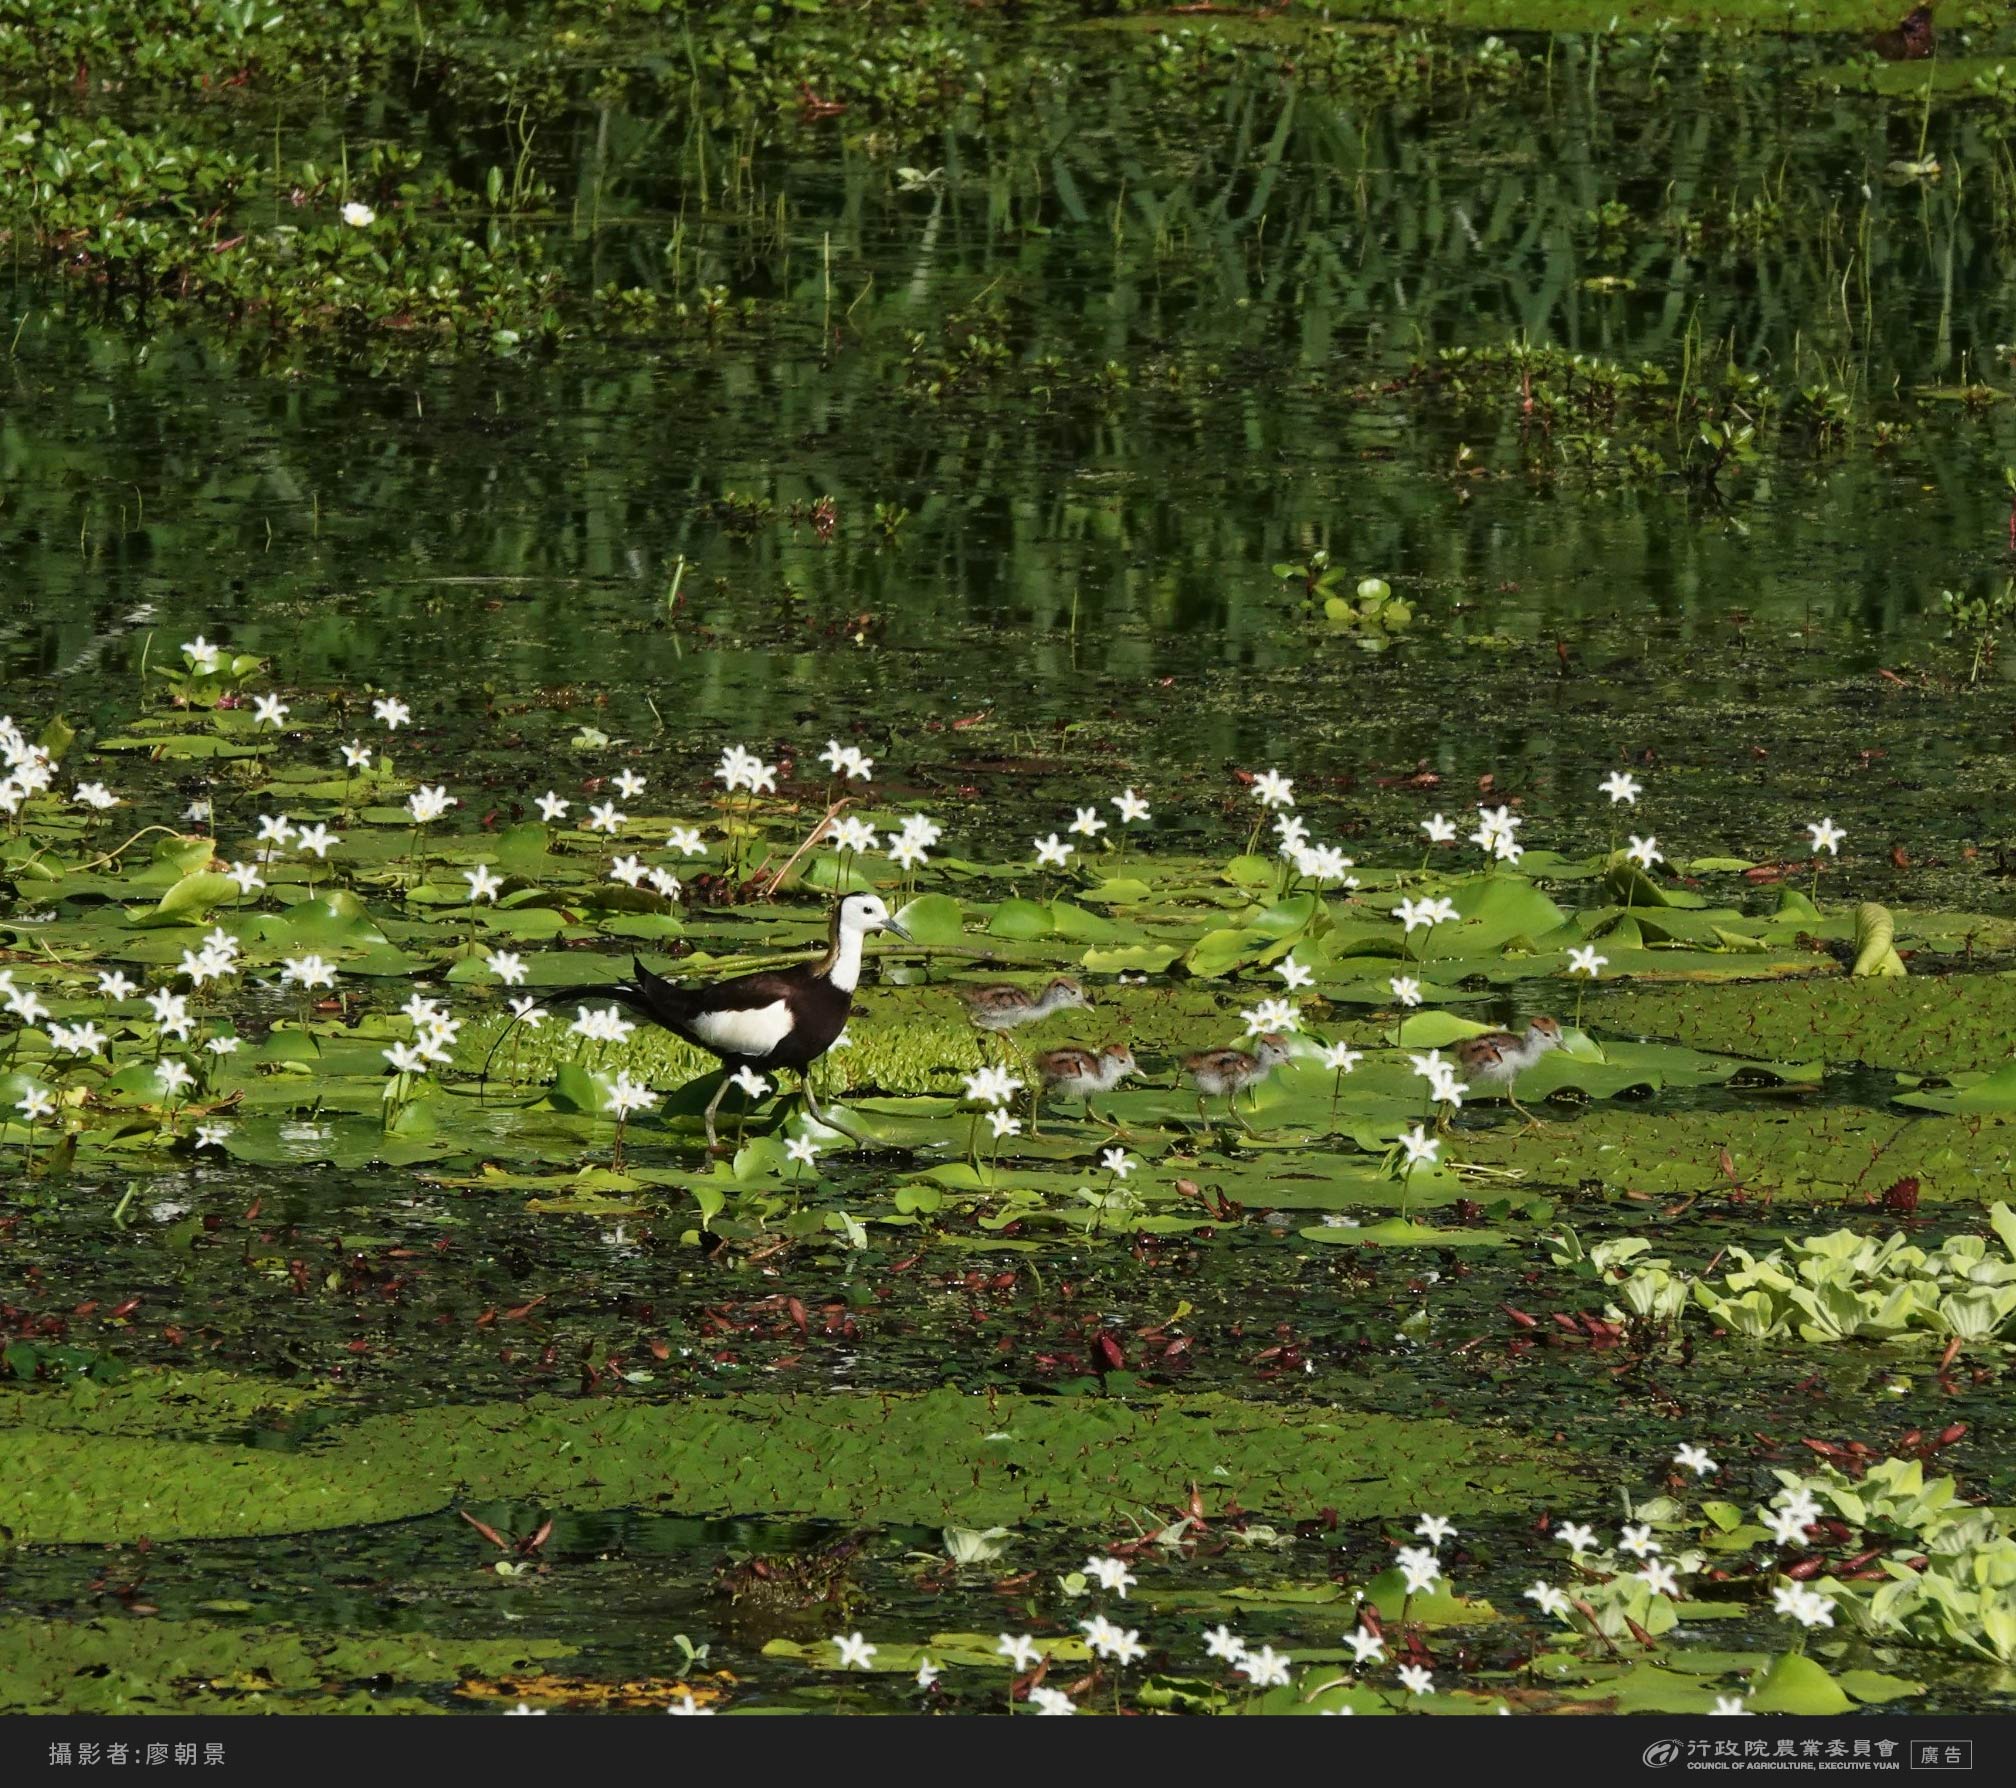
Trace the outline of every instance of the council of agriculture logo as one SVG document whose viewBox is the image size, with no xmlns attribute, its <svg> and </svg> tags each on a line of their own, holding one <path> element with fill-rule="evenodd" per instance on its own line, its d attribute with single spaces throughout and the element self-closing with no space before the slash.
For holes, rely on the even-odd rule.
<svg viewBox="0 0 2016 1788">
<path fill-rule="evenodd" d="M 1682 1748 L 1678 1740 L 1667 1739 L 1654 1742 L 1646 1747 L 1642 1755 L 1642 1762 L 1649 1768 L 1664 1768 L 1680 1760 Z"/>
</svg>

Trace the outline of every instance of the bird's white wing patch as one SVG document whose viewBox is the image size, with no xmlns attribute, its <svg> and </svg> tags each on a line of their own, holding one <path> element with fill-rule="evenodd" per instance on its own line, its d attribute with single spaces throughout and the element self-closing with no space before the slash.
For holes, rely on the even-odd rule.
<svg viewBox="0 0 2016 1788">
<path fill-rule="evenodd" d="M 690 1021 L 691 1032 L 711 1049 L 727 1054 L 757 1058 L 768 1055 L 789 1035 L 795 1021 L 787 1003 L 781 999 L 761 1007 L 721 1010 L 700 1014 Z"/>
</svg>

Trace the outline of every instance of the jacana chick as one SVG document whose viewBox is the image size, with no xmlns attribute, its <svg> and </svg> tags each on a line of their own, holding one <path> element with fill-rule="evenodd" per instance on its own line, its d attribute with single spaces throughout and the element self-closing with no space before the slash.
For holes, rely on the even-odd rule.
<svg viewBox="0 0 2016 1788">
<path fill-rule="evenodd" d="M 1454 1051 L 1464 1079 L 1472 1086 L 1503 1087 L 1509 1103 L 1527 1119 L 1529 1127 L 1539 1128 L 1542 1121 L 1516 1099 L 1516 1079 L 1564 1041 L 1558 1020 L 1543 1016 L 1531 1019 L 1523 1036 L 1507 1031 L 1494 1031 L 1460 1041 Z"/>
<path fill-rule="evenodd" d="M 1091 1105 L 1092 1098 L 1113 1092 L 1126 1079 L 1139 1071 L 1130 1046 L 1116 1043 L 1096 1052 L 1069 1046 L 1044 1052 L 1034 1058 L 1032 1065 L 1041 1082 L 1041 1089 L 1032 1105 L 1031 1135 L 1038 1133 L 1036 1116 L 1042 1097 L 1052 1094 L 1083 1100 L 1087 1119 L 1096 1117 Z M 1122 1128 L 1107 1118 L 1107 1126 L 1119 1134 Z"/>
<path fill-rule="evenodd" d="M 1060 1010 L 1089 1007 L 1091 1002 L 1081 985 L 1067 977 L 1056 977 L 1036 993 L 1012 984 L 996 984 L 957 990 L 975 1027 L 989 1032 L 1004 1032 L 1038 1021 Z"/>
<path fill-rule="evenodd" d="M 1205 1096 L 1224 1096 L 1227 1101 L 1227 1112 L 1250 1134 L 1255 1134 L 1250 1123 L 1236 1111 L 1239 1093 L 1254 1090 L 1278 1067 L 1292 1059 L 1286 1038 L 1276 1033 L 1261 1034 L 1252 1053 L 1233 1047 L 1190 1055 L 1184 1059 L 1183 1068 L 1197 1090 L 1200 1121 L 1209 1122 L 1205 1110 Z"/>
</svg>

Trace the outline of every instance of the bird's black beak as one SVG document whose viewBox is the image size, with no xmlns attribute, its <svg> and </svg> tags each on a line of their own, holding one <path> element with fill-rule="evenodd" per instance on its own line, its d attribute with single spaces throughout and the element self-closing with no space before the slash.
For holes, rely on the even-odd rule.
<svg viewBox="0 0 2016 1788">
<path fill-rule="evenodd" d="M 910 933 L 892 917 L 883 919 L 881 929 L 891 932 L 905 941 L 914 941 Z"/>
</svg>

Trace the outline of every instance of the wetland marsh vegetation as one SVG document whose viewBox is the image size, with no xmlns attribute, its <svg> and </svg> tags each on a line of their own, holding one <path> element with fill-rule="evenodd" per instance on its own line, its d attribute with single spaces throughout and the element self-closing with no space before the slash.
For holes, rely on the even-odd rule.
<svg viewBox="0 0 2016 1788">
<path fill-rule="evenodd" d="M 1936 55 L 1891 59 L 1889 7 L 1476 1 L 1188 12 L 1052 3 L 258 5 L 0 4 L 0 222 L 10 246 L 0 662 L 0 1701 L 8 1710 L 1415 1713 L 2007 1711 L 2016 1656 L 2010 1353 L 2016 1341 L 2016 1061 L 2008 237 L 2016 218 L 2016 35 L 1988 9 L 1938 9 Z M 878 894 L 910 935 L 876 937 L 845 1039 L 810 1070 L 828 1125 L 777 1075 L 729 1089 L 710 1153 L 711 1058 L 579 988 L 648 968 L 696 984 L 817 954 L 836 897 Z M 1038 1058 L 1064 1044 L 1130 1052 L 1113 1090 L 1039 1103 Z M 1070 978 L 1085 994 L 1021 1029 L 983 1031 L 963 995 Z M 1283 1040 L 1235 1099 L 1186 1062 Z M 1560 1037 L 1505 1084 L 1507 1038 L 1551 1017 Z"/>
</svg>

